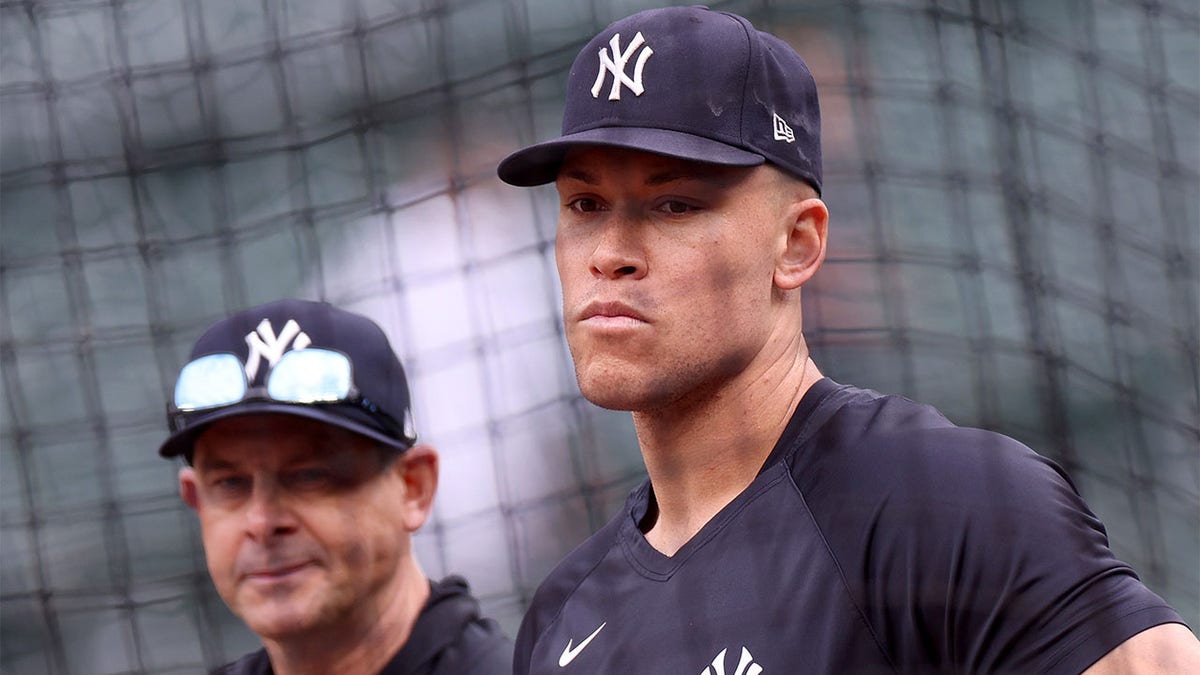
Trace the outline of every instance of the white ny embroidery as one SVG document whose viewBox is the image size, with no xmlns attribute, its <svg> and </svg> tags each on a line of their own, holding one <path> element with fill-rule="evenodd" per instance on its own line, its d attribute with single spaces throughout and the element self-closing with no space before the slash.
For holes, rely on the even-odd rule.
<svg viewBox="0 0 1200 675">
<path fill-rule="evenodd" d="M 252 383 L 257 373 L 261 359 L 265 358 L 270 366 L 274 366 L 288 348 L 289 342 L 294 350 L 304 349 L 311 344 L 311 340 L 300 328 L 294 320 L 288 320 L 283 329 L 277 336 L 269 320 L 264 318 L 257 327 L 256 332 L 251 332 L 245 336 L 249 351 L 245 366 L 246 376 Z"/>
<path fill-rule="evenodd" d="M 623 52 L 620 48 L 620 34 L 615 34 L 609 42 L 613 55 L 609 56 L 608 48 L 602 48 L 599 52 L 600 69 L 591 91 L 593 98 L 598 98 L 607 73 L 611 72 L 614 77 L 607 100 L 619 100 L 622 85 L 627 86 L 639 97 L 644 91 L 642 80 L 643 67 L 654 51 L 647 45 L 640 52 L 634 68 L 633 78 L 628 77 L 625 72 L 626 63 L 635 51 L 646 42 L 639 31 Z"/>
<path fill-rule="evenodd" d="M 746 647 L 743 646 L 738 664 L 732 675 L 759 675 L 763 672 L 763 667 L 754 661 L 753 657 Z M 727 650 L 723 648 L 717 655 L 710 666 L 705 668 L 701 675 L 726 675 L 725 665 L 725 661 Z"/>
</svg>

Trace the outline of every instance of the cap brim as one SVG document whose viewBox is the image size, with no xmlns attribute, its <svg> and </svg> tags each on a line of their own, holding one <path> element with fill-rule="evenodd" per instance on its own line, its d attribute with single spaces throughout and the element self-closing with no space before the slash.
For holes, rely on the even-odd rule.
<svg viewBox="0 0 1200 675">
<path fill-rule="evenodd" d="M 408 449 L 413 445 L 407 441 L 390 436 L 364 422 L 359 422 L 346 415 L 367 417 L 366 412 L 349 406 L 341 406 L 335 413 L 331 407 L 291 404 L 269 401 L 253 401 L 229 407 L 217 409 L 210 412 L 197 414 L 187 427 L 172 434 L 159 448 L 160 456 L 169 458 L 180 455 L 187 455 L 191 452 L 195 439 L 214 422 L 239 416 L 269 414 L 283 414 L 311 419 L 345 429 L 401 451 Z"/>
<path fill-rule="evenodd" d="M 566 135 L 556 139 L 532 145 L 509 155 L 498 165 L 497 174 L 504 182 L 521 187 L 531 187 L 555 181 L 561 164 L 568 150 L 580 146 L 601 146 L 631 149 L 682 159 L 729 166 L 756 166 L 766 162 L 763 156 L 708 138 L 682 132 L 655 128 L 623 127 L 600 127 Z"/>
</svg>

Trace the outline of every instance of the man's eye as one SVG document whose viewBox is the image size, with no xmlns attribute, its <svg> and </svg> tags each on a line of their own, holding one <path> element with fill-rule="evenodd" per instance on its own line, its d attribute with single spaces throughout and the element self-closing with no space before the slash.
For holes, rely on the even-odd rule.
<svg viewBox="0 0 1200 675">
<path fill-rule="evenodd" d="M 585 197 L 572 200 L 567 205 L 571 210 L 582 213 L 590 213 L 600 210 L 600 205 L 598 201 L 594 199 Z"/>
<path fill-rule="evenodd" d="M 681 215 L 698 209 L 692 205 L 682 201 L 674 200 L 669 200 L 660 204 L 658 209 L 672 215 Z"/>
<path fill-rule="evenodd" d="M 223 494 L 232 494 L 242 492 L 248 490 L 250 486 L 250 480 L 247 476 L 228 475 L 224 476 L 219 476 L 210 481 L 210 486 L 215 490 Z"/>
<path fill-rule="evenodd" d="M 306 468 L 292 471 L 286 474 L 285 479 L 289 484 L 295 487 L 308 487 L 323 486 L 330 483 L 332 476 L 330 471 L 322 468 Z"/>
</svg>

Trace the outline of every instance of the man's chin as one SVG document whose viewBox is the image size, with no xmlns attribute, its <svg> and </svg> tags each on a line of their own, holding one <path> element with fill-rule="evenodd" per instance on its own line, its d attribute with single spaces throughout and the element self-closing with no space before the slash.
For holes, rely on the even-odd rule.
<svg viewBox="0 0 1200 675">
<path fill-rule="evenodd" d="M 666 406 L 673 399 L 671 390 L 664 385 L 669 383 L 659 380 L 647 383 L 629 373 L 621 373 L 610 371 L 600 375 L 577 372 L 577 380 L 582 394 L 590 402 L 602 408 L 617 411 L 648 411 Z"/>
<path fill-rule="evenodd" d="M 279 639 L 308 633 L 320 625 L 322 611 L 299 589 L 294 589 L 288 594 L 261 594 L 249 589 L 242 589 L 235 605 L 231 604 L 236 615 L 255 633 L 265 639 Z"/>
<path fill-rule="evenodd" d="M 320 625 L 313 613 L 290 607 L 257 607 L 247 612 L 238 614 L 244 623 L 260 638 L 272 640 L 282 640 L 307 635 Z"/>
<path fill-rule="evenodd" d="M 637 411 L 641 409 L 637 402 L 626 398 L 616 396 L 596 395 L 590 395 L 584 391 L 584 398 L 598 407 L 614 411 L 631 412 Z"/>
</svg>

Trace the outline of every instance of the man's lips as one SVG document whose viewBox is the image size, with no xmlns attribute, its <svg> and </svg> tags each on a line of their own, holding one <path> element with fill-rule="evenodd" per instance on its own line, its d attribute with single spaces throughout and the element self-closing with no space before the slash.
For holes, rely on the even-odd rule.
<svg viewBox="0 0 1200 675">
<path fill-rule="evenodd" d="M 274 565 L 267 567 L 255 568 L 248 571 L 243 574 L 244 579 L 252 581 L 272 581 L 284 579 L 309 567 L 311 563 L 307 561 L 283 565 Z"/>
<path fill-rule="evenodd" d="M 610 324 L 615 323 L 649 323 L 644 315 L 632 307 L 619 301 L 593 301 L 585 306 L 579 315 L 579 321 L 584 322 L 590 321 L 596 323 Z"/>
</svg>

